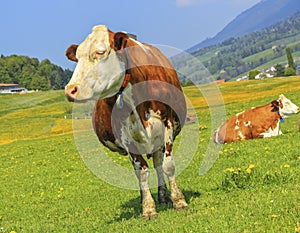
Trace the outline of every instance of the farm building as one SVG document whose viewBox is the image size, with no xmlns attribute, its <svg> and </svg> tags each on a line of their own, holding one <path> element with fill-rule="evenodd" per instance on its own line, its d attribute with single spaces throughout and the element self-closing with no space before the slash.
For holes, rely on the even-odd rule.
<svg viewBox="0 0 300 233">
<path fill-rule="evenodd" d="M 26 88 L 18 86 L 20 85 L 18 84 L 1 84 L 0 82 L 0 94 L 10 94 L 26 92 L 29 91 Z"/>
</svg>

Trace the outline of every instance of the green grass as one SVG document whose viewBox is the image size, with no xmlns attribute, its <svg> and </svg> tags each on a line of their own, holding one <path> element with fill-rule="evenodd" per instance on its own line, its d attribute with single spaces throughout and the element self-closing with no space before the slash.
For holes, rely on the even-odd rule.
<svg viewBox="0 0 300 233">
<path fill-rule="evenodd" d="M 206 152 L 211 133 L 209 108 L 196 87 L 189 87 L 184 90 L 195 107 L 199 121 L 200 136 L 198 148 L 187 168 L 178 177 L 178 183 L 185 195 L 190 209 L 182 211 L 174 211 L 171 206 L 157 205 L 158 218 L 150 221 L 142 221 L 139 191 L 119 188 L 109 184 L 95 176 L 87 167 L 79 154 L 72 132 L 72 119 L 64 119 L 64 115 L 70 112 L 71 104 L 66 101 L 62 91 L 44 92 L 25 95 L 0 96 L 0 155 L 1 163 L 0 172 L 1 176 L 0 207 L 0 232 L 179 232 L 300 232 L 300 170 L 300 153 L 298 144 L 300 137 L 297 124 L 298 115 L 291 116 L 281 126 L 282 136 L 238 142 L 224 145 L 219 152 L 219 157 L 207 173 L 200 177 L 199 169 Z M 300 106 L 300 77 L 228 83 L 218 85 L 223 96 L 227 117 L 247 108 L 268 103 L 283 93 L 295 103 Z M 130 162 L 123 157 L 116 154 L 110 154 L 115 163 L 130 167 Z M 152 189 L 153 196 L 157 202 L 157 189 Z M 192 152 L 186 150 L 187 155 Z M 251 164 L 251 171 L 247 170 Z M 195 125 L 186 125 L 187 128 Z M 133 175 L 132 180 L 137 181 Z"/>
</svg>

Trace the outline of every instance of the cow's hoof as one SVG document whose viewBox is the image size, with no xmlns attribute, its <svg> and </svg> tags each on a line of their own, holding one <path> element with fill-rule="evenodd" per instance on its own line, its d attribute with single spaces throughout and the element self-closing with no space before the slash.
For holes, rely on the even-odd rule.
<svg viewBox="0 0 300 233">
<path fill-rule="evenodd" d="M 172 203 L 172 202 L 171 198 L 167 195 L 165 196 L 159 196 L 158 200 L 159 204 L 168 204 Z"/>
<path fill-rule="evenodd" d="M 173 203 L 173 206 L 175 210 L 180 210 L 187 209 L 188 207 L 188 205 L 184 199 L 180 200 L 179 200 L 175 203 Z"/>
<path fill-rule="evenodd" d="M 148 220 L 155 219 L 159 216 L 158 215 L 156 211 L 148 211 L 150 212 L 143 213 L 142 218 L 144 220 Z"/>
</svg>

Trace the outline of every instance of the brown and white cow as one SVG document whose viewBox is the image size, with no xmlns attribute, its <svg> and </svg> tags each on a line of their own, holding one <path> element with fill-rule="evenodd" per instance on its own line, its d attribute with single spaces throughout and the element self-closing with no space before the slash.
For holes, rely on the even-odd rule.
<svg viewBox="0 0 300 233">
<path fill-rule="evenodd" d="M 126 33 L 120 32 L 115 33 L 111 31 L 104 25 L 94 27 L 92 33 L 79 45 L 71 45 L 66 52 L 67 58 L 78 63 L 72 77 L 65 89 L 65 93 L 69 101 L 86 101 L 92 99 L 97 99 L 93 116 L 93 126 L 99 140 L 112 151 L 125 155 L 129 155 L 139 181 L 143 210 L 142 217 L 146 219 L 155 218 L 157 214 L 154 201 L 151 194 L 148 181 L 149 173 L 149 167 L 142 154 L 152 157 L 158 180 L 158 199 L 160 203 L 167 203 L 172 200 L 174 209 L 179 209 L 187 207 L 186 201 L 175 180 L 175 165 L 172 153 L 173 142 L 183 126 L 186 115 L 186 104 L 176 72 L 166 57 L 156 48 L 150 45 L 139 42 L 129 37 Z M 170 197 L 164 179 L 164 172 L 168 176 L 171 194 Z"/>
<path fill-rule="evenodd" d="M 262 138 L 276 136 L 282 134 L 279 128 L 279 123 L 284 121 L 283 119 L 289 115 L 299 113 L 300 109 L 281 93 L 278 100 L 275 100 L 270 103 L 266 105 L 252 108 L 244 111 L 235 115 L 230 118 L 217 129 L 214 134 L 214 141 L 219 144 L 231 142 L 256 138 Z"/>
</svg>

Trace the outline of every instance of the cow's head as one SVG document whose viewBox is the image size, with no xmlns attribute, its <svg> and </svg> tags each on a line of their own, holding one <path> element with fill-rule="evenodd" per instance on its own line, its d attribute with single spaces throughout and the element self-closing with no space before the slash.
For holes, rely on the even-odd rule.
<svg viewBox="0 0 300 233">
<path fill-rule="evenodd" d="M 292 114 L 296 114 L 300 112 L 300 108 L 296 105 L 293 103 L 287 98 L 282 94 L 279 97 L 278 101 L 277 99 L 280 114 L 284 117 L 286 117 Z"/>
<path fill-rule="evenodd" d="M 79 45 L 71 45 L 66 52 L 66 56 L 71 60 L 77 62 L 77 65 L 74 71 L 71 79 L 65 88 L 65 93 L 69 101 L 83 101 L 95 98 L 101 99 L 111 97 L 117 93 L 122 84 L 125 71 L 125 62 L 122 55 L 122 52 L 125 47 L 129 37 L 124 33 L 114 33 L 108 30 L 105 25 L 94 26 L 92 33 Z"/>
</svg>

